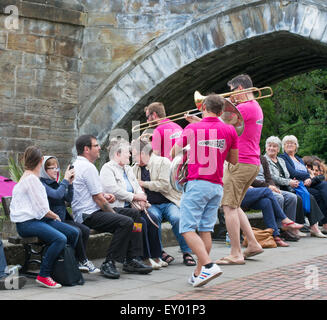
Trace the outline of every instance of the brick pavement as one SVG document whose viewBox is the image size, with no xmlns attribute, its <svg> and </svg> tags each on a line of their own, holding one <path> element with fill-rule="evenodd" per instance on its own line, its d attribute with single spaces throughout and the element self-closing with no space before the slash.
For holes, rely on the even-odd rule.
<svg viewBox="0 0 327 320">
<path fill-rule="evenodd" d="M 201 288 L 197 288 L 166 299 L 169 300 L 327 300 L 327 255 L 324 255 L 298 263 L 269 270 L 222 283 L 214 286 L 215 280 Z M 235 266 L 227 266 L 232 269 Z"/>
</svg>

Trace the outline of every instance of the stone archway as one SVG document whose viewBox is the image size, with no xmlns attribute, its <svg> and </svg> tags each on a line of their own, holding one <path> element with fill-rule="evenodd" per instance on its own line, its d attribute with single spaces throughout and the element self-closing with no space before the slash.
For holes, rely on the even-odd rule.
<svg viewBox="0 0 327 320">
<path fill-rule="evenodd" d="M 125 64 L 101 85 L 91 98 L 82 105 L 77 121 L 78 134 L 88 133 L 95 134 L 100 143 L 104 143 L 113 128 L 130 128 L 132 120 L 143 119 L 143 106 L 155 100 L 164 102 L 168 114 L 187 110 L 194 107 L 193 100 L 193 92 L 198 89 L 202 93 L 226 91 L 226 82 L 233 76 L 240 73 L 250 74 L 256 86 L 268 85 L 296 74 L 327 66 L 327 5 L 321 1 L 290 1 L 253 1 L 222 12 L 216 13 L 181 30 L 174 34 L 166 35 L 154 44 L 150 44 L 136 55 L 134 59 Z"/>
</svg>

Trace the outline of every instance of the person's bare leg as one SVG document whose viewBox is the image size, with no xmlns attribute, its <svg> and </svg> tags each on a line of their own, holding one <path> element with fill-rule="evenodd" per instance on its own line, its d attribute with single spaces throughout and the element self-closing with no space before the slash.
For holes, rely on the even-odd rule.
<svg viewBox="0 0 327 320">
<path fill-rule="evenodd" d="M 260 251 L 262 248 L 260 244 L 258 242 L 255 237 L 251 226 L 247 216 L 241 208 L 238 208 L 238 214 L 240 223 L 240 227 L 247 239 L 248 243 L 247 252 L 253 252 Z"/>
<path fill-rule="evenodd" d="M 201 271 L 202 266 L 212 262 L 207 251 L 207 247 L 210 245 L 207 243 L 208 237 L 205 235 L 203 235 L 204 239 L 197 234 L 196 232 L 190 231 L 182 234 L 186 242 L 192 251 L 197 257 L 198 258 L 198 262 L 194 272 L 195 276 L 199 275 Z M 210 240 L 211 242 L 211 237 Z M 211 244 L 210 247 L 211 249 Z"/>
<path fill-rule="evenodd" d="M 229 235 L 230 239 L 231 246 L 231 250 L 229 258 L 232 260 L 238 261 L 243 260 L 243 255 L 241 250 L 240 241 L 240 220 L 238 210 L 237 208 L 232 208 L 228 206 L 223 206 L 223 210 L 224 212 L 227 231 Z"/>
</svg>

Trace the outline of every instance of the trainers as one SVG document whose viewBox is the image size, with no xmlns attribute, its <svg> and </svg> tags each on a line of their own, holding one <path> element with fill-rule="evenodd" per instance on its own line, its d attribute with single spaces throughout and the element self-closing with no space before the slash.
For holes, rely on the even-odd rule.
<svg viewBox="0 0 327 320">
<path fill-rule="evenodd" d="M 57 283 L 50 277 L 42 277 L 38 275 L 36 279 L 36 282 L 48 288 L 61 288 L 62 286 L 61 284 Z"/>
<path fill-rule="evenodd" d="M 191 276 L 188 280 L 188 283 L 192 285 L 194 284 L 196 277 L 195 278 L 194 274 L 193 272 Z"/>
<path fill-rule="evenodd" d="M 193 287 L 200 287 L 206 284 L 210 281 L 219 276 L 222 274 L 222 270 L 220 268 L 217 264 L 213 263 L 213 265 L 211 268 L 207 268 L 203 266 L 201 269 L 201 273 L 194 279 Z"/>
<path fill-rule="evenodd" d="M 106 260 L 101 266 L 100 268 L 101 272 L 105 277 L 113 279 L 117 279 L 120 277 L 120 273 L 117 271 L 114 260 Z"/>
<path fill-rule="evenodd" d="M 86 272 L 92 274 L 100 273 L 100 269 L 95 267 L 93 263 L 91 261 L 87 260 L 83 263 L 79 262 L 79 270 L 83 272 Z"/>
<path fill-rule="evenodd" d="M 0 279 L 0 290 L 20 289 L 23 288 L 26 283 L 27 280 L 26 277 L 22 276 L 15 275 L 11 274 L 11 275 L 1 278 Z"/>
<path fill-rule="evenodd" d="M 125 261 L 123 265 L 123 271 L 130 273 L 147 274 L 151 272 L 152 272 L 152 267 L 146 265 L 141 261 L 135 258 L 131 258 L 129 259 L 125 259 Z"/>
</svg>

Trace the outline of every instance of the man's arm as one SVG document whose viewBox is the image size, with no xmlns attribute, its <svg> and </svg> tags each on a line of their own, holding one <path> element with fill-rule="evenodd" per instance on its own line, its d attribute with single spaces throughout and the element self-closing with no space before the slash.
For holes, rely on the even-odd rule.
<svg viewBox="0 0 327 320">
<path fill-rule="evenodd" d="M 98 193 L 100 194 L 92 195 L 93 199 L 101 209 L 102 211 L 106 212 L 110 212 L 115 213 L 115 211 L 110 207 L 109 203 L 104 196 L 104 194 L 102 193 Z"/>
<path fill-rule="evenodd" d="M 182 151 L 182 147 L 180 147 L 176 142 L 170 152 L 170 157 L 171 155 L 172 159 L 174 159 L 176 155 L 180 153 Z"/>
<path fill-rule="evenodd" d="M 227 161 L 234 165 L 236 165 L 238 162 L 238 149 L 230 149 L 227 155 L 226 160 Z"/>
</svg>

